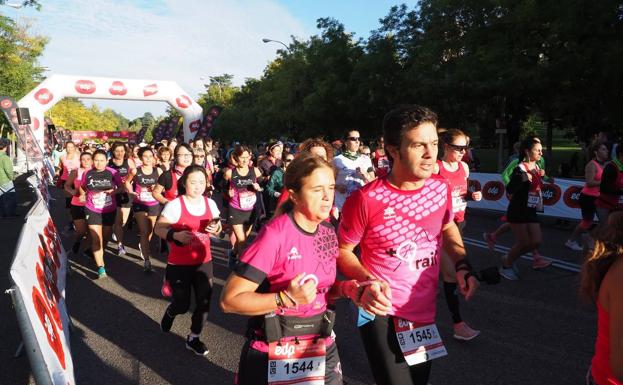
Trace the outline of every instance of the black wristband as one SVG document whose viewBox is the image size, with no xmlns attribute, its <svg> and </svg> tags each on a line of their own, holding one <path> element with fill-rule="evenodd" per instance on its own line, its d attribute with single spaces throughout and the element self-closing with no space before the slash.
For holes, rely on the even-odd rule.
<svg viewBox="0 0 623 385">
<path fill-rule="evenodd" d="M 175 242 L 174 235 L 175 232 L 173 228 L 170 228 L 167 233 L 166 238 L 166 240 L 170 242 Z"/>
<path fill-rule="evenodd" d="M 466 258 L 463 258 L 461 259 L 455 263 L 455 271 L 466 270 L 466 271 L 470 271 L 473 269 L 472 268 L 470 264 Z"/>
</svg>

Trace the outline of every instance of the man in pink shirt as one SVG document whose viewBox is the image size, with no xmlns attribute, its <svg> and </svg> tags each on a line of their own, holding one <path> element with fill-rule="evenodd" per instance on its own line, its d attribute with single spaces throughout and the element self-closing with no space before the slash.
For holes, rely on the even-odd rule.
<svg viewBox="0 0 623 385">
<path fill-rule="evenodd" d="M 427 384 L 433 359 L 447 354 L 435 325 L 435 302 L 438 283 L 441 248 L 456 262 L 457 282 L 462 293 L 468 300 L 479 286 L 465 257 L 465 250 L 460 233 L 453 220 L 451 192 L 446 179 L 432 174 L 438 153 L 437 118 L 435 113 L 424 107 L 411 105 L 398 108 L 386 114 L 383 124 L 386 153 L 393 163 L 389 174 L 370 183 L 351 195 L 344 204 L 339 233 L 340 256 L 337 261 L 338 268 L 346 277 L 359 280 L 362 286 L 358 302 L 362 315 L 367 315 L 367 322 L 360 324 L 360 333 L 376 382 L 380 384 Z M 361 258 L 357 257 L 353 251 L 358 244 L 361 248 Z"/>
</svg>

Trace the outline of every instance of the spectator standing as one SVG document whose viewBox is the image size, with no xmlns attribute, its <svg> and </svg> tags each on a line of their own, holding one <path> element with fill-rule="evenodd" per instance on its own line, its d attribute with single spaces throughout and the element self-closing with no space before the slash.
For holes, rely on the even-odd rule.
<svg viewBox="0 0 623 385">
<path fill-rule="evenodd" d="M 349 130 L 346 134 L 343 152 L 333 159 L 333 164 L 336 170 L 336 181 L 335 206 L 341 209 L 347 197 L 353 192 L 357 190 L 367 183 L 375 179 L 374 169 L 371 162 L 370 157 L 363 156 L 358 152 L 360 144 L 360 135 L 358 131 L 354 130 Z"/>
<path fill-rule="evenodd" d="M 16 193 L 13 181 L 14 177 L 13 166 L 12 161 L 7 154 L 7 149 L 9 145 L 10 141 L 4 138 L 0 140 L 0 217 L 4 218 L 16 216 L 16 208 L 17 204 Z"/>
</svg>

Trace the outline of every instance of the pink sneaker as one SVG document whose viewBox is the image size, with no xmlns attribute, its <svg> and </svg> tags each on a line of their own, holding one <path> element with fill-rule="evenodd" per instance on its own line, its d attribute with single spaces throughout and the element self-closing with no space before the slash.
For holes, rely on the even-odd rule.
<svg viewBox="0 0 623 385">
<path fill-rule="evenodd" d="M 475 338 L 480 334 L 480 330 L 475 330 L 470 327 L 464 322 L 459 322 L 461 323 L 454 324 L 454 333 L 453 338 L 464 341 L 469 341 Z"/>
<path fill-rule="evenodd" d="M 483 232 L 483 239 L 487 242 L 488 246 L 491 251 L 494 251 L 496 239 L 492 233 L 485 232 L 484 234 Z"/>
<path fill-rule="evenodd" d="M 553 261 L 551 261 L 539 256 L 535 256 L 533 259 L 532 266 L 534 270 L 538 270 L 546 268 L 550 266 L 551 266 L 552 262 Z"/>
<path fill-rule="evenodd" d="M 161 289 L 161 294 L 165 297 L 171 297 L 172 295 L 172 290 L 168 281 L 169 280 L 164 280 Z"/>
</svg>

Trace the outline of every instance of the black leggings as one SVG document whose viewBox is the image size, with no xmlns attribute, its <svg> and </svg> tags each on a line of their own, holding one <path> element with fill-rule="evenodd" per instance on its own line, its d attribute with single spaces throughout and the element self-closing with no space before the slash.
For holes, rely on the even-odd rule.
<svg viewBox="0 0 623 385">
<path fill-rule="evenodd" d="M 191 292 L 191 288 L 194 289 L 196 307 L 192 315 L 191 332 L 195 334 L 200 334 L 203 326 L 207 319 L 209 310 L 213 284 L 213 268 L 212 261 L 198 265 L 174 265 L 168 264 L 166 268 L 166 279 L 170 284 L 172 291 L 172 302 L 169 306 L 167 312 L 172 316 L 186 313 L 190 306 Z"/>
<path fill-rule="evenodd" d="M 376 316 L 374 320 L 367 323 L 359 328 L 363 343 L 373 374 L 375 380 L 378 385 L 427 385 L 431 368 L 431 360 L 417 365 L 408 366 L 400 349 L 395 331 L 394 324 L 392 316 L 382 317 Z"/>
</svg>

